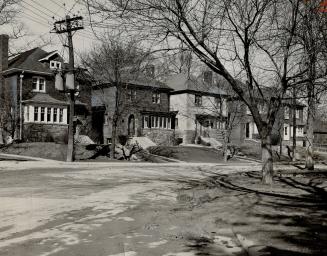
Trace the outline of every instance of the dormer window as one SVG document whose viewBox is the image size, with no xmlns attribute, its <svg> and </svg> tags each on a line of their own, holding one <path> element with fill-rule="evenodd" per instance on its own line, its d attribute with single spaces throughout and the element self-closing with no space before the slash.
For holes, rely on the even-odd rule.
<svg viewBox="0 0 327 256">
<path fill-rule="evenodd" d="M 33 91 L 36 92 L 43 92 L 47 91 L 45 89 L 46 83 L 44 78 L 40 77 L 33 77 L 32 79 L 33 87 Z"/>
<path fill-rule="evenodd" d="M 62 63 L 58 61 L 50 61 L 50 69 L 61 69 L 61 65 Z"/>
<path fill-rule="evenodd" d="M 202 96 L 200 95 L 195 95 L 195 103 L 194 101 L 195 105 L 196 106 L 202 106 Z"/>
</svg>

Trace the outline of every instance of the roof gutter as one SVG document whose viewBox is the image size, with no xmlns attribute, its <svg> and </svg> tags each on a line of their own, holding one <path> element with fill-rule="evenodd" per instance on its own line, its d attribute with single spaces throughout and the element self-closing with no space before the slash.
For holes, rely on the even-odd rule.
<svg viewBox="0 0 327 256">
<path fill-rule="evenodd" d="M 16 73 L 20 73 L 24 72 L 26 75 L 26 73 L 42 75 L 50 76 L 54 76 L 55 75 L 51 72 L 47 72 L 35 71 L 26 69 L 12 68 L 10 69 L 8 69 L 2 72 L 2 73 L 4 76 L 8 76 L 8 75 Z"/>
</svg>

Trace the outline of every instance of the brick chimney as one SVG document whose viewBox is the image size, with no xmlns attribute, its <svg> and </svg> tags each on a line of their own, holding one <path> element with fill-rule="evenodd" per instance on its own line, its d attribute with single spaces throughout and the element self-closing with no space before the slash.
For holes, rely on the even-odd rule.
<svg viewBox="0 0 327 256">
<path fill-rule="evenodd" d="M 0 36 L 0 70 L 1 72 L 7 69 L 8 67 L 8 48 L 9 36 L 4 34 L 3 34 L 1 35 Z"/>
<path fill-rule="evenodd" d="M 2 97 L 2 94 L 4 90 L 4 79 L 2 75 L 2 72 L 7 69 L 8 69 L 8 48 L 9 36 L 4 34 L 1 34 L 0 37 L 0 97 Z"/>
<path fill-rule="evenodd" d="M 211 85 L 212 85 L 213 81 L 213 75 L 212 71 L 208 70 L 206 71 L 204 71 L 203 75 L 203 79 L 206 84 Z"/>
</svg>

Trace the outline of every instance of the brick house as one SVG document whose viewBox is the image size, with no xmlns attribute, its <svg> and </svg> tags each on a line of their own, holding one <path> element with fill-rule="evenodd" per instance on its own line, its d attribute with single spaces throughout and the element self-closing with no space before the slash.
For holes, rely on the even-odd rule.
<svg viewBox="0 0 327 256">
<path fill-rule="evenodd" d="M 171 111 L 178 111 L 176 118 L 176 137 L 180 142 L 189 144 L 196 143 L 197 139 L 199 136 L 211 138 L 218 140 L 222 140 L 222 133 L 225 128 L 227 113 L 227 95 L 222 89 L 224 85 L 225 81 L 219 77 L 213 75 L 212 71 L 206 71 L 198 77 L 190 76 L 183 73 L 172 76 L 167 79 L 166 82 L 168 86 L 175 90 L 170 92 L 170 107 Z"/>
<path fill-rule="evenodd" d="M 276 117 L 272 132 L 273 136 L 276 135 L 276 138 L 281 136 L 283 140 L 284 144 L 292 143 L 293 131 L 293 106 L 290 100 L 284 100 L 282 105 Z M 248 107 L 242 102 L 236 100 L 231 104 L 236 104 L 241 106 L 242 112 L 240 115 L 240 119 L 238 120 L 239 126 L 234 128 L 233 135 L 233 140 L 241 143 L 245 140 L 259 140 L 260 138 L 258 130 L 251 113 Z M 298 144 L 302 146 L 305 139 L 304 134 L 305 127 L 304 116 L 303 112 L 304 112 L 305 105 L 297 101 L 295 108 L 296 108 L 296 135 Z M 258 105 L 259 113 L 263 116 L 265 116 L 267 110 L 267 106 L 262 100 L 258 99 Z M 272 93 L 269 95 L 273 95 Z"/>
<path fill-rule="evenodd" d="M 5 34 L 0 36 L 1 52 L 1 72 L 3 81 L 1 84 L 1 92 L 6 101 L 9 102 L 11 114 L 14 121 L 11 127 L 13 137 L 18 139 L 21 130 L 23 140 L 32 142 L 39 141 L 64 141 L 67 136 L 69 105 L 65 94 L 57 91 L 55 88 L 55 78 L 54 71 L 57 69 L 63 69 L 65 66 L 63 59 L 56 51 L 49 52 L 45 51 L 40 48 L 35 48 L 22 53 L 15 57 L 8 60 L 8 38 Z M 76 115 L 75 126 L 77 130 L 82 132 L 82 127 L 87 127 L 87 118 L 91 110 L 90 87 L 84 79 L 77 77 L 77 88 L 81 88 L 76 94 L 76 104 L 75 111 Z M 20 115 L 22 118 L 22 126 L 21 128 Z M 23 96 L 20 100 L 20 92 Z"/>
<path fill-rule="evenodd" d="M 118 92 L 116 87 L 109 84 L 102 84 L 93 87 L 92 94 L 93 120 L 93 129 L 97 130 L 98 136 L 97 142 L 106 144 L 111 142 L 112 138 L 112 124 L 116 102 L 119 106 L 119 114 L 117 126 L 117 136 L 123 135 L 129 137 L 148 137 L 154 142 L 161 145 L 166 144 L 174 144 L 175 121 L 176 111 L 170 111 L 169 106 L 169 93 L 173 90 L 163 83 L 147 77 L 143 77 L 134 80 L 124 81 L 120 87 Z"/>
</svg>

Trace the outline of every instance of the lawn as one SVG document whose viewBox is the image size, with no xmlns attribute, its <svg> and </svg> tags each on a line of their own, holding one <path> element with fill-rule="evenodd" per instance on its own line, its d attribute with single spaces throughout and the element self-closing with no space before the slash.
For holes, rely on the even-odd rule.
<svg viewBox="0 0 327 256">
<path fill-rule="evenodd" d="M 217 150 L 213 148 L 206 147 L 192 146 L 157 146 L 148 148 L 149 152 L 156 155 L 172 158 L 187 162 L 198 163 L 221 163 L 223 160 L 223 156 L 222 151 Z M 229 160 L 234 162 L 239 160 L 235 159 Z"/>
<path fill-rule="evenodd" d="M 50 142 L 36 142 L 32 143 L 15 143 L 10 145 L 4 146 L 0 148 L 0 152 L 3 153 L 17 155 L 34 157 L 48 159 L 63 161 L 66 161 L 67 145 L 65 144 L 61 144 Z M 97 153 L 94 148 L 88 149 L 83 145 L 75 145 L 75 152 L 77 160 L 85 160 L 93 156 Z M 101 153 L 97 160 L 103 160 Z"/>
</svg>

